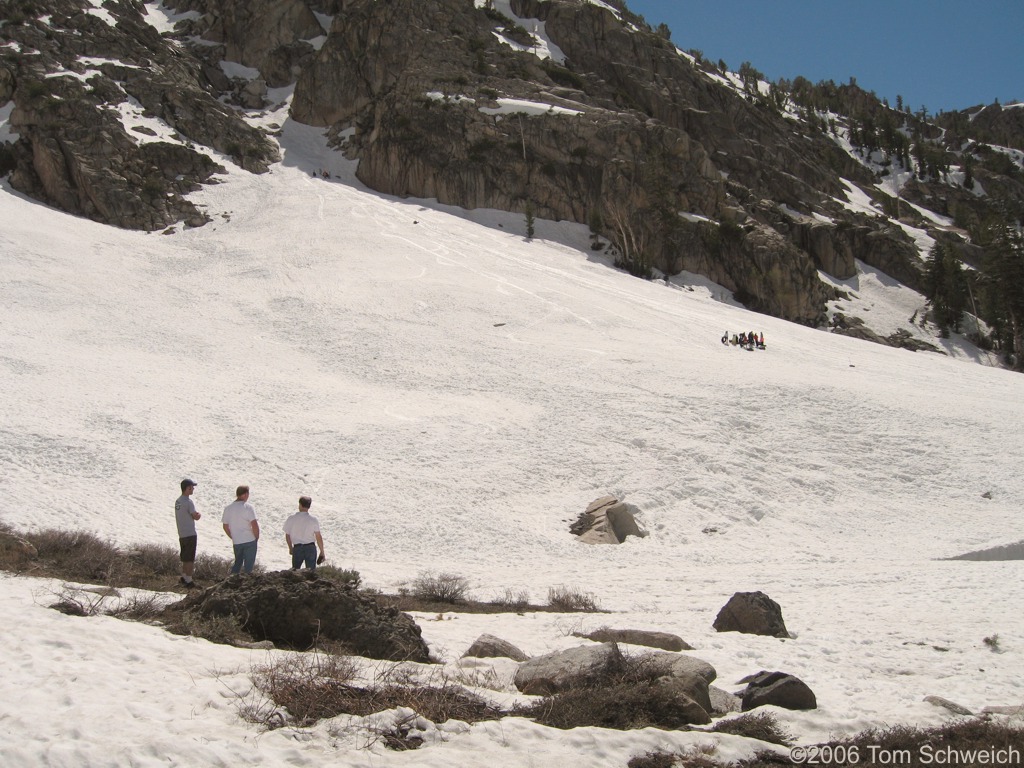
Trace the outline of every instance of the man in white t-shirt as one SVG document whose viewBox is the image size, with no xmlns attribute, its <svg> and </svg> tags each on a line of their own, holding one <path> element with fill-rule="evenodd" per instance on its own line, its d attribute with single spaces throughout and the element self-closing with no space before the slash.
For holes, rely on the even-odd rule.
<svg viewBox="0 0 1024 768">
<path fill-rule="evenodd" d="M 253 505 L 249 503 L 249 486 L 239 486 L 236 490 L 236 500 L 225 508 L 222 519 L 224 531 L 232 539 L 235 559 L 230 573 L 237 574 L 244 568 L 246 573 L 251 573 L 254 567 L 260 530 Z"/>
<path fill-rule="evenodd" d="M 298 570 L 303 564 L 313 572 L 316 568 L 316 564 L 324 562 L 325 558 L 323 541 L 318 520 L 309 513 L 312 501 L 310 497 L 304 496 L 299 498 L 299 510 L 286 519 L 283 528 L 289 553 L 292 557 L 292 570 Z M 319 547 L 319 558 L 316 554 Z"/>
</svg>

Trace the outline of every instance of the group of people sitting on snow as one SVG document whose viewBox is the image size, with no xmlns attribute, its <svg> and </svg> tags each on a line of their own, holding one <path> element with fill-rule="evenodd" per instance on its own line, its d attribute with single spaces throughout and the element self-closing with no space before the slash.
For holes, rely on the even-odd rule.
<svg viewBox="0 0 1024 768">
<path fill-rule="evenodd" d="M 757 334 L 752 332 L 730 335 L 727 330 L 722 336 L 721 341 L 723 345 L 730 345 L 742 347 L 748 350 L 759 349 L 765 349 L 764 333 Z"/>
</svg>

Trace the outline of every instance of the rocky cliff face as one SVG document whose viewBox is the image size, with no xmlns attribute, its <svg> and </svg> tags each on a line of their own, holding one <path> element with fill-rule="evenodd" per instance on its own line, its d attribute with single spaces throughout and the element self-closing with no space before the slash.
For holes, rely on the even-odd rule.
<svg viewBox="0 0 1024 768">
<path fill-rule="evenodd" d="M 841 176 L 869 185 L 870 173 L 829 140 L 717 83 L 661 36 L 633 27 L 623 14 L 586 2 L 513 0 L 511 10 L 556 44 L 564 58 L 539 58 L 528 46 L 541 38 L 523 25 L 511 27 L 499 16 L 464 0 L 350 0 L 338 11 L 326 43 L 298 78 L 291 114 L 301 122 L 329 127 L 338 147 L 359 161 L 359 178 L 373 188 L 395 194 L 425 197 L 467 207 L 490 207 L 588 223 L 617 246 L 620 263 L 635 271 L 697 271 L 735 292 L 752 308 L 807 324 L 821 324 L 830 289 L 816 277 L 818 268 L 844 279 L 854 274 L 854 255 L 919 282 L 919 259 L 902 236 L 865 221 L 853 232 L 809 215 L 813 212 L 843 218 Z"/>
<path fill-rule="evenodd" d="M 0 102 L 14 101 L 8 124 L 19 137 L 7 152 L 13 188 L 64 210 L 121 227 L 154 230 L 179 221 L 198 226 L 208 218 L 184 197 L 219 169 L 221 161 L 232 161 L 253 172 L 262 172 L 278 157 L 275 145 L 217 100 L 194 57 L 188 56 L 144 21 L 145 6 L 129 0 L 107 1 L 101 11 L 84 0 L 48 0 L 44 3 L 22 3 L 2 25 L 3 51 L 0 57 Z M 125 114 L 148 117 L 154 128 L 125 129 Z"/>
<path fill-rule="evenodd" d="M 929 207 L 967 227 L 987 216 L 987 204 L 975 190 L 922 176 L 903 188 L 904 203 L 879 192 L 877 168 L 845 147 L 820 115 L 847 121 L 826 103 L 800 112 L 797 86 L 780 98 L 766 83 L 726 73 L 679 50 L 616 0 L 596 4 L 578 0 L 171 0 L 176 15 L 161 34 L 150 23 L 160 8 L 133 0 L 106 0 L 101 9 L 86 0 L 37 0 L 21 3 L 0 30 L 7 46 L 0 55 L 0 105 L 13 100 L 9 122 L 19 140 L 0 147 L 0 172 L 12 170 L 11 185 L 50 204 L 118 226 L 155 229 L 180 220 L 196 226 L 206 219 L 185 197 L 229 161 L 259 173 L 278 159 L 276 144 L 245 121 L 245 111 L 264 107 L 271 89 L 295 84 L 290 115 L 299 122 L 324 127 L 337 151 L 358 160 L 358 178 L 376 190 L 472 208 L 487 207 L 588 224 L 620 265 L 636 273 L 694 271 L 728 288 L 750 308 L 799 322 L 821 325 L 835 289 L 819 278 L 819 270 L 841 281 L 856 275 L 858 259 L 917 289 L 922 283 L 922 254 L 903 228 L 908 224 L 948 239 L 918 208 Z M 995 108 L 937 126 L 919 125 L 931 139 L 982 130 L 993 137 L 1024 136 L 1024 111 Z M 1024 185 L 995 159 L 976 163 L 979 183 L 1024 206 Z M 888 112 L 873 96 L 845 86 L 829 89 L 865 119 L 881 121 Z M 875 201 L 876 213 L 848 204 L 851 188 Z M 125 115 L 151 121 L 127 130 Z M 979 256 L 961 242 L 965 260 Z"/>
</svg>

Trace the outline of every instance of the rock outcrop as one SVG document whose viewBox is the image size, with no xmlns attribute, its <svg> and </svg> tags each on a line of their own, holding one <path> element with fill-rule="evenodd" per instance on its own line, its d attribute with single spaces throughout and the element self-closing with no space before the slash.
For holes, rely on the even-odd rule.
<svg viewBox="0 0 1024 768">
<path fill-rule="evenodd" d="M 815 694 L 804 682 L 792 675 L 781 672 L 767 672 L 763 671 L 739 681 L 747 683 L 747 688 L 737 694 L 742 699 L 742 711 L 748 711 L 761 706 L 772 705 L 791 710 L 809 710 L 818 708 Z"/>
<path fill-rule="evenodd" d="M 102 14 L 92 12 L 92 5 L 74 0 L 47 0 L 37 16 L 22 15 L 7 22 L 3 33 L 17 50 L 33 54 L 0 57 L 0 95 L 13 100 L 8 127 L 19 137 L 8 150 L 13 188 L 70 213 L 126 228 L 152 230 L 182 221 L 193 227 L 205 223 L 209 218 L 185 197 L 223 168 L 220 160 L 233 161 L 250 171 L 262 172 L 279 157 L 276 148 L 263 133 L 251 127 L 216 98 L 197 63 L 143 20 L 144 6 L 126 1 L 107 4 Z"/>
<path fill-rule="evenodd" d="M 716 617 L 712 627 L 720 632 L 733 631 L 750 634 L 764 635 L 785 638 L 789 637 L 782 615 L 781 607 L 764 593 L 759 592 L 739 592 L 734 594 Z"/>
<path fill-rule="evenodd" d="M 637 524 L 632 507 L 611 496 L 606 496 L 593 501 L 570 527 L 570 532 L 586 544 L 620 544 L 629 536 L 645 537 L 647 533 Z"/>
<path fill-rule="evenodd" d="M 609 642 L 624 643 L 662 649 L 663 650 L 676 652 L 684 650 L 694 650 L 684 640 L 676 635 L 666 632 L 643 630 L 617 629 L 603 627 L 587 634 L 574 633 L 574 635 L 602 643 Z"/>
<path fill-rule="evenodd" d="M 922 234 L 951 243 L 965 263 L 978 267 L 985 253 L 965 239 L 993 215 L 997 201 L 1022 218 L 1024 191 L 1019 162 L 983 141 L 1024 148 L 1023 110 L 992 107 L 926 119 L 895 112 L 855 85 L 768 84 L 754 75 L 725 72 L 695 53 L 684 53 L 619 1 L 510 0 L 511 17 L 469 0 L 171 0 L 158 8 L 129 0 L 36 0 L 12 6 L 4 21 L 5 53 L 0 54 L 0 108 L 13 101 L 6 127 L 17 140 L 0 144 L 0 170 L 17 190 L 65 211 L 121 227 L 154 230 L 179 222 L 198 227 L 210 218 L 187 197 L 231 163 L 259 174 L 279 159 L 276 123 L 257 128 L 259 111 L 286 98 L 282 87 L 294 84 L 291 119 L 326 129 L 332 147 L 358 161 L 357 178 L 377 191 L 471 208 L 485 207 L 590 225 L 594 247 L 637 276 L 694 272 L 722 286 L 748 308 L 812 326 L 826 326 L 841 292 L 818 273 L 843 281 L 856 276 L 858 260 L 919 291 L 923 287 Z M 945 169 L 925 164 L 895 197 L 884 192 L 866 151 L 849 151 L 855 122 L 870 120 L 920 134 L 974 171 L 970 185 Z M 854 332 L 855 336 L 910 348 L 914 342 Z M 950 218 L 957 227 L 940 223 L 923 207 Z"/>
<path fill-rule="evenodd" d="M 462 658 L 489 658 L 506 657 L 518 662 L 526 661 L 529 657 L 515 645 L 486 633 L 477 638 L 465 652 Z"/>
<path fill-rule="evenodd" d="M 607 676 L 609 670 L 622 667 L 622 655 L 615 643 L 604 643 L 599 645 L 579 647 L 535 657 L 520 664 L 514 679 L 516 688 L 525 694 L 546 695 L 565 690 L 571 687 L 592 684 Z"/>
<path fill-rule="evenodd" d="M 430 662 L 428 647 L 421 637 L 421 631 L 412 618 L 392 607 L 385 607 L 348 585 L 338 585 L 314 572 L 289 570 L 255 575 L 236 575 L 200 592 L 191 594 L 167 610 L 195 614 L 201 617 L 233 617 L 254 640 L 270 640 L 279 645 L 304 650 L 312 647 L 320 640 L 331 640 L 342 644 L 355 654 L 380 659 Z"/>
</svg>

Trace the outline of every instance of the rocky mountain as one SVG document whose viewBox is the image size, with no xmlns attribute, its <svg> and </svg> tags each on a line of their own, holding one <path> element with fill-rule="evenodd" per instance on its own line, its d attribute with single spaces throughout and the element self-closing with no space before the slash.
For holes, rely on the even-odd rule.
<svg viewBox="0 0 1024 768">
<path fill-rule="evenodd" d="M 947 243 L 963 266 L 984 269 L 993 216 L 1016 228 L 1024 218 L 1024 108 L 993 106 L 933 117 L 890 107 L 852 83 L 766 82 L 751 65 L 730 73 L 672 44 L 668 30 L 653 30 L 618 0 L 173 0 L 163 5 L 136 0 L 24 0 L 12 3 L 0 30 L 0 104 L 8 103 L 10 142 L 0 146 L 0 166 L 14 188 L 56 207 L 114 225 L 153 230 L 181 221 L 196 227 L 206 218 L 186 197 L 228 161 L 259 174 L 279 158 L 275 141 L 246 118 L 291 92 L 290 119 L 325 129 L 333 149 L 358 162 L 358 178 L 374 190 L 471 208 L 486 207 L 590 225 L 596 248 L 607 248 L 620 266 L 640 276 L 696 272 L 725 287 L 749 308 L 799 322 L 872 338 L 856 321 L 827 310 L 842 295 L 835 283 L 856 276 L 858 260 L 925 294 L 934 287 L 925 266 L 930 243 Z M 150 121 L 151 129 L 123 127 L 127 113 Z M 876 342 L 910 345 L 912 340 L 898 336 Z M 992 308 L 991 323 L 1007 314 Z M 1008 338 L 1021 337 L 1014 320 Z"/>
</svg>

